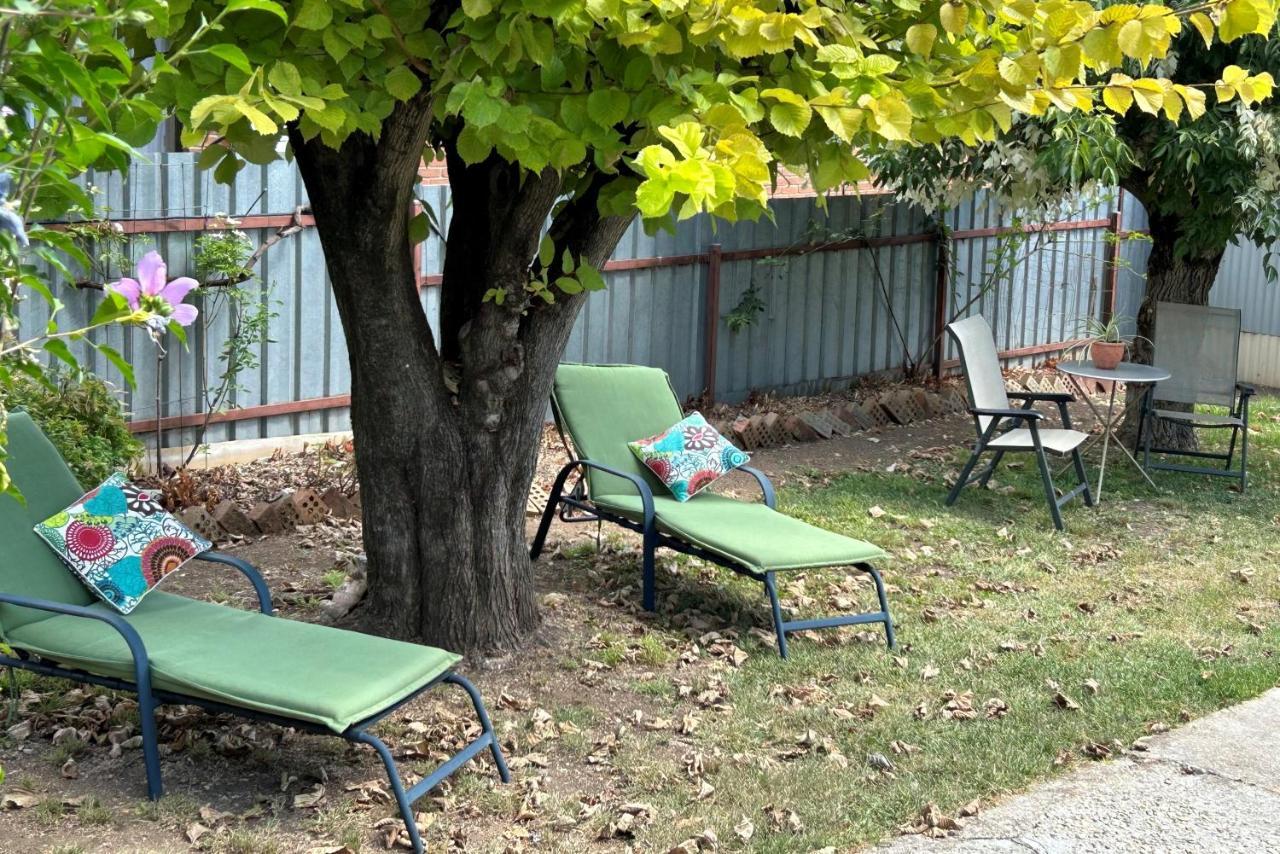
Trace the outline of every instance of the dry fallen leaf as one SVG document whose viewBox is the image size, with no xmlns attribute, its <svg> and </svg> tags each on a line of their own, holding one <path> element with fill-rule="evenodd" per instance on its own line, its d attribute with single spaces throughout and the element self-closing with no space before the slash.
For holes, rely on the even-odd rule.
<svg viewBox="0 0 1280 854">
<path fill-rule="evenodd" d="M 1056 691 L 1053 697 L 1054 704 L 1063 709 L 1070 711 L 1078 711 L 1081 707 L 1076 701 L 1061 691 Z"/>
<path fill-rule="evenodd" d="M 882 507 L 876 505 L 868 509 L 868 514 L 871 518 L 875 518 L 877 519 L 883 517 L 886 513 Z"/>
<path fill-rule="evenodd" d="M 755 825 L 745 816 L 734 827 L 734 834 L 744 843 L 749 842 L 753 836 L 755 831 Z"/>
</svg>

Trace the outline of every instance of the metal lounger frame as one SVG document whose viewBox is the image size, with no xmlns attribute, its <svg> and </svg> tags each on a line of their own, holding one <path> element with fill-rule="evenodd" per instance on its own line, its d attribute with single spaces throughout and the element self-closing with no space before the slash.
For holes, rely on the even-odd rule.
<svg viewBox="0 0 1280 854">
<path fill-rule="evenodd" d="M 536 560 L 541 553 L 552 520 L 558 509 L 561 520 L 568 523 L 608 521 L 641 534 L 643 538 L 643 604 L 646 611 L 656 611 L 655 553 L 658 547 L 664 547 L 711 562 L 762 583 L 770 600 L 774 628 L 780 656 L 788 659 L 787 634 L 806 630 L 862 624 L 884 624 L 887 647 L 894 648 L 895 636 L 883 581 L 879 573 L 871 564 L 864 562 L 854 565 L 873 579 L 880 607 L 878 612 L 789 621 L 783 619 L 774 571 L 758 572 L 737 562 L 667 534 L 658 529 L 650 485 L 639 477 L 589 460 L 575 459 L 561 469 L 555 481 L 530 551 L 531 559 Z M 601 508 L 591 502 L 585 491 L 585 477 L 580 478 L 567 495 L 564 488 L 569 475 L 579 469 L 594 469 L 629 481 L 641 497 L 644 519 L 639 522 Z M 745 466 L 738 469 L 753 476 L 761 488 L 765 505 L 776 508 L 775 492 L 767 476 L 758 470 Z"/>
<path fill-rule="evenodd" d="M 121 615 L 80 606 L 0 592 L 0 603 L 101 621 L 113 627 L 128 645 L 133 661 L 135 681 L 105 677 L 46 661 L 9 644 L 16 654 L 12 656 L 0 653 L 0 665 L 137 694 L 138 698 L 149 799 L 158 800 L 163 792 L 154 708 L 161 704 L 195 705 L 216 713 L 233 714 L 311 733 L 335 736 L 370 746 L 377 752 L 386 769 L 392 790 L 415 853 L 425 850 L 413 813 L 413 804 L 487 747 L 504 782 L 510 782 L 510 774 L 487 712 L 477 689 L 461 675 L 448 671 L 384 709 L 337 734 L 321 725 L 248 709 L 203 698 L 154 689 L 151 684 L 149 659 L 141 636 Z M 482 727 L 482 734 L 413 786 L 407 789 L 388 746 L 366 730 L 441 682 L 455 684 L 468 693 Z M 274 616 L 269 589 L 256 568 L 241 559 L 213 551 L 199 556 L 199 560 L 231 566 L 245 575 L 254 587 L 262 614 Z"/>
</svg>

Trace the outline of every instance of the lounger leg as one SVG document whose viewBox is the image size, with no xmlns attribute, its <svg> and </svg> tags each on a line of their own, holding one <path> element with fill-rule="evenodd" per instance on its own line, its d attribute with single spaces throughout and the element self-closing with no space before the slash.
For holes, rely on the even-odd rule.
<svg viewBox="0 0 1280 854">
<path fill-rule="evenodd" d="M 953 505 L 958 498 L 961 490 L 966 486 L 974 468 L 983 450 L 983 446 L 979 445 L 975 449 L 970 458 L 962 469 L 958 478 L 947 498 L 945 504 L 949 506 Z"/>
<path fill-rule="evenodd" d="M 655 556 L 657 545 L 657 536 L 656 531 L 651 524 L 643 533 L 642 579 L 643 597 L 643 606 L 645 610 L 651 612 L 656 611 L 656 579 Z"/>
<path fill-rule="evenodd" d="M 547 504 L 544 510 L 536 533 L 530 548 L 530 560 L 537 560 L 545 544 L 546 537 L 563 493 L 563 477 L 558 477 L 555 483 Z"/>
<path fill-rule="evenodd" d="M 1079 448 L 1072 451 L 1073 464 L 1079 483 L 1083 485 L 1084 489 L 1083 494 L 1086 506 L 1091 507 L 1095 505 L 1086 471 Z"/>
<path fill-rule="evenodd" d="M 895 631 L 890 613 L 885 587 L 880 573 L 871 564 L 858 564 L 859 568 L 868 573 L 872 579 L 875 586 L 880 608 L 884 616 L 884 623 L 886 635 L 886 644 L 889 649 L 893 649 L 896 645 Z"/>
<path fill-rule="evenodd" d="M 986 488 L 989 481 L 1005 452 L 999 449 L 994 455 L 990 464 L 985 470 L 978 482 L 979 488 Z"/>
<path fill-rule="evenodd" d="M 1043 449 L 1037 449 L 1036 456 L 1052 518 L 1056 529 L 1060 531 L 1065 529 L 1058 503 L 1047 459 Z"/>
<path fill-rule="evenodd" d="M 461 686 L 468 694 L 485 733 L 490 739 L 490 749 L 492 757 L 498 769 L 502 782 L 509 783 L 511 776 L 482 698 L 475 686 L 464 677 L 456 673 L 452 673 L 443 680 Z"/>
<path fill-rule="evenodd" d="M 380 739 L 366 732 L 360 731 L 347 736 L 352 740 L 369 745 L 377 752 L 384 765 L 396 801 L 411 842 L 414 854 L 422 854 L 425 848 L 417 827 L 412 805 L 404 786 L 399 770 L 389 749 Z"/>
<path fill-rule="evenodd" d="M 770 600 L 774 625 L 777 639 L 780 657 L 786 660 L 789 656 L 785 629 L 776 585 L 775 574 L 768 571 L 765 575 L 764 585 Z"/>
<path fill-rule="evenodd" d="M 144 761 L 147 777 L 148 795 L 151 800 L 159 800 L 163 791 L 155 715 L 156 701 L 152 691 L 149 661 L 144 650 L 134 634 L 135 640 L 129 640 L 130 650 L 133 657 L 135 686 L 137 694 Z"/>
</svg>

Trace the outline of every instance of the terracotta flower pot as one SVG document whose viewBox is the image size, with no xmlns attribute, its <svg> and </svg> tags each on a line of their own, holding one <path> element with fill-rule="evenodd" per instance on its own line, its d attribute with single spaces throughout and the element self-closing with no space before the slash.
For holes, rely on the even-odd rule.
<svg viewBox="0 0 1280 854">
<path fill-rule="evenodd" d="M 1112 370 L 1116 368 L 1124 357 L 1127 346 L 1124 342 L 1108 342 L 1096 341 L 1091 344 L 1090 351 L 1092 361 L 1097 368 L 1104 370 Z"/>
</svg>

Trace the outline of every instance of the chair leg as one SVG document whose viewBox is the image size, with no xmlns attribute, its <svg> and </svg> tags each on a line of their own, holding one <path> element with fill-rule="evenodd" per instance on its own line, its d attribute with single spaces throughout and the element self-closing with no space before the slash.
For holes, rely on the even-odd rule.
<svg viewBox="0 0 1280 854">
<path fill-rule="evenodd" d="M 996 468 L 1002 459 L 1005 451 L 999 450 L 995 452 L 991 462 L 979 479 L 978 484 L 980 488 L 986 488 L 989 481 Z"/>
<path fill-rule="evenodd" d="M 775 574 L 768 571 L 765 575 L 764 585 L 770 600 L 773 619 L 780 657 L 786 660 L 789 656 L 786 636 L 776 584 Z"/>
<path fill-rule="evenodd" d="M 1078 479 L 1078 483 L 1082 484 L 1084 488 L 1083 495 L 1086 506 L 1091 507 L 1095 505 L 1086 471 L 1081 454 L 1078 448 L 1072 451 L 1073 465 Z"/>
<path fill-rule="evenodd" d="M 481 724 L 483 732 L 490 737 L 490 751 L 503 783 L 511 782 L 511 776 L 489 716 L 482 698 L 477 688 L 466 678 L 456 673 L 450 673 L 443 681 L 457 685 L 465 690 L 471 699 L 474 709 Z"/>
<path fill-rule="evenodd" d="M 530 560 L 537 560 L 543 550 L 548 532 L 561 498 L 563 490 L 563 483 L 561 479 L 557 479 L 543 513 L 536 533 L 530 548 Z"/>
<path fill-rule="evenodd" d="M 966 486 L 974 468 L 984 448 L 982 445 L 978 445 L 973 452 L 970 458 L 962 469 L 956 481 L 945 502 L 946 506 L 952 506 L 958 498 L 961 490 Z"/>
<path fill-rule="evenodd" d="M 1244 426 L 1240 431 L 1241 435 L 1240 450 L 1241 469 L 1240 476 L 1240 483 L 1241 493 L 1243 494 L 1247 487 L 1247 456 L 1248 434 L 1248 416 L 1247 411 L 1243 420 Z"/>
<path fill-rule="evenodd" d="M 1065 530 L 1057 498 L 1045 452 L 1041 449 L 1036 452 L 1037 460 L 1052 518 L 1056 529 L 1060 531 Z"/>
<path fill-rule="evenodd" d="M 643 605 L 646 611 L 652 612 L 656 610 L 656 579 L 655 556 L 657 545 L 657 532 L 651 525 L 643 534 L 643 550 L 642 565 Z"/>
<path fill-rule="evenodd" d="M 895 631 L 889 609 L 885 587 L 880 573 L 871 564 L 860 564 L 859 568 L 868 573 L 872 579 L 875 587 L 881 611 L 884 615 L 884 623 L 886 635 L 886 644 L 889 649 L 895 648 L 896 644 Z"/>
</svg>

